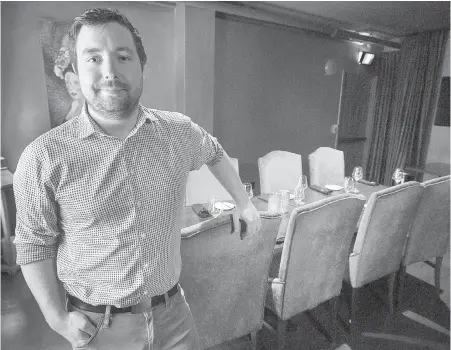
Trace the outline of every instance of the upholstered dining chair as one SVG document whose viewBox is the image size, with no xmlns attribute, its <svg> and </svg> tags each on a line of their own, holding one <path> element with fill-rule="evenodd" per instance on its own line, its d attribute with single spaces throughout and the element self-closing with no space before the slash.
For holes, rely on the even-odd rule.
<svg viewBox="0 0 451 350">
<path fill-rule="evenodd" d="M 328 147 L 320 147 L 308 156 L 309 164 L 310 183 L 321 186 L 330 185 L 338 185 L 342 186 L 344 181 L 345 173 L 344 152 Z"/>
<path fill-rule="evenodd" d="M 280 190 L 294 190 L 298 183 L 299 179 L 302 174 L 302 157 L 301 155 L 285 151 L 275 150 L 258 159 L 258 166 L 260 182 L 260 193 L 271 193 Z"/>
<path fill-rule="evenodd" d="M 182 229 L 181 252 L 182 265 L 180 282 L 193 315 L 200 340 L 201 349 L 205 349 L 249 334 L 251 339 L 251 348 L 255 350 L 257 342 L 256 334 L 263 324 L 264 303 L 267 284 L 268 273 L 278 230 L 281 220 L 281 215 L 261 212 L 262 229 L 256 234 L 240 239 L 240 234 L 231 234 L 233 227 L 231 215 L 222 216 Z"/>
<path fill-rule="evenodd" d="M 361 287 L 382 277 L 389 276 L 389 298 L 390 314 L 394 313 L 394 289 L 397 273 L 400 267 L 405 246 L 412 219 L 417 209 L 420 198 L 423 192 L 423 188 L 418 182 L 412 181 L 381 190 L 372 194 L 368 200 L 361 219 L 349 259 L 349 269 L 346 278 L 350 283 L 352 287 L 351 318 L 351 333 L 356 331 L 356 320 L 358 296 Z"/>
<path fill-rule="evenodd" d="M 199 170 L 191 171 L 188 176 L 186 188 L 185 205 L 189 206 L 196 203 L 208 203 L 212 196 L 218 197 L 219 200 L 232 200 L 232 197 L 211 172 L 207 165 L 203 165 Z M 239 174 L 239 161 L 235 158 L 231 158 L 232 163 L 237 173 Z"/>
<path fill-rule="evenodd" d="M 414 263 L 421 262 L 426 262 L 432 265 L 435 269 L 435 287 L 440 294 L 440 272 L 443 258 L 449 246 L 450 236 L 450 182 L 451 176 L 445 176 L 423 182 L 422 186 L 424 190 L 417 209 L 409 234 L 403 258 L 399 276 L 398 303 L 400 299 L 403 287 L 406 267 Z M 435 258 L 435 263 L 428 261 Z"/>
<path fill-rule="evenodd" d="M 292 211 L 287 228 L 282 254 L 273 258 L 270 270 L 269 286 L 266 298 L 266 307 L 271 315 L 276 316 L 276 327 L 272 327 L 268 321 L 264 324 L 277 332 L 278 349 L 283 349 L 285 345 L 284 336 L 287 320 L 300 313 L 314 308 L 325 301 L 331 301 L 333 311 L 331 317 L 333 324 L 333 333 L 336 334 L 336 321 L 338 309 L 338 298 L 340 294 L 352 238 L 365 201 L 357 196 L 349 194 L 342 194 L 299 207 Z M 333 341 L 337 341 L 336 336 L 332 336 Z"/>
</svg>

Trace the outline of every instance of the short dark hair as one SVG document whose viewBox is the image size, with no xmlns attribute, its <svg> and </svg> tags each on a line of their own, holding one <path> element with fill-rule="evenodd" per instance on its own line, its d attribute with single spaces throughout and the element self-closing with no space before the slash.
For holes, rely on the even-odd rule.
<svg viewBox="0 0 451 350">
<path fill-rule="evenodd" d="M 104 24 L 112 22 L 116 22 L 126 28 L 130 31 L 135 45 L 142 69 L 143 71 L 147 60 L 147 56 L 142 41 L 141 37 L 138 31 L 130 22 L 126 17 L 117 10 L 106 8 L 93 8 L 87 10 L 82 14 L 74 18 L 73 22 L 69 30 L 69 44 L 71 60 L 75 67 L 77 66 L 76 53 L 76 41 L 81 28 L 84 26 Z"/>
</svg>

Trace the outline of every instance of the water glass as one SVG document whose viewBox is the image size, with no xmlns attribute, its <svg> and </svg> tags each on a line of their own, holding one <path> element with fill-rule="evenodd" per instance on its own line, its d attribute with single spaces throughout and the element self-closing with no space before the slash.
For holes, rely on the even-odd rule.
<svg viewBox="0 0 451 350">
<path fill-rule="evenodd" d="M 244 183 L 243 185 L 246 192 L 249 198 L 249 199 L 253 198 L 253 193 L 252 184 L 250 183 Z"/>
<path fill-rule="evenodd" d="M 280 212 L 280 210 L 281 194 L 277 192 L 275 193 L 273 193 L 269 194 L 268 203 L 268 211 L 271 212 L 276 213 Z"/>
<path fill-rule="evenodd" d="M 305 204 L 304 202 L 305 196 L 305 189 L 302 185 L 295 188 L 294 197 L 294 199 L 295 203 L 299 206 Z"/>
<path fill-rule="evenodd" d="M 217 217 L 223 212 L 222 206 L 216 206 L 217 203 L 220 202 L 217 197 L 211 197 L 209 203 L 209 205 L 208 210 L 211 215 L 216 218 Z"/>
<path fill-rule="evenodd" d="M 281 197 L 280 202 L 280 210 L 283 214 L 284 213 L 288 212 L 288 206 L 289 204 L 291 191 L 287 190 L 279 190 L 278 193 L 280 193 Z"/>
<path fill-rule="evenodd" d="M 346 193 L 355 193 L 356 191 L 355 185 L 355 181 L 353 177 L 345 177 L 344 179 L 343 188 Z"/>
<path fill-rule="evenodd" d="M 405 173 L 404 172 L 401 168 L 397 168 L 393 174 L 392 178 L 395 182 L 397 184 L 403 183 L 404 181 L 404 177 Z"/>
<path fill-rule="evenodd" d="M 356 182 L 363 178 L 363 168 L 360 166 L 355 166 L 353 170 L 352 176 Z"/>
</svg>

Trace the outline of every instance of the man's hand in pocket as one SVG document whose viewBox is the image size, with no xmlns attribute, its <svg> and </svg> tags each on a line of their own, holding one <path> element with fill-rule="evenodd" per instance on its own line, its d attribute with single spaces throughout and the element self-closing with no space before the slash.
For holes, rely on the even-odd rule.
<svg viewBox="0 0 451 350">
<path fill-rule="evenodd" d="M 72 311 L 66 313 L 57 319 L 49 321 L 50 327 L 70 342 L 74 347 L 80 347 L 84 345 L 96 331 L 96 326 L 93 324 L 91 322 L 87 316 L 77 311 Z"/>
</svg>

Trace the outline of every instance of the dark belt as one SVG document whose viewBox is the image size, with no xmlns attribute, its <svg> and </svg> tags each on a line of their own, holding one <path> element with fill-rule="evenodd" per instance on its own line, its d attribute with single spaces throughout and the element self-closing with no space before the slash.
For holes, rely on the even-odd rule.
<svg viewBox="0 0 451 350">
<path fill-rule="evenodd" d="M 131 306 L 122 308 L 111 306 L 111 314 L 132 312 L 135 309 L 140 309 L 140 305 L 139 304 L 146 304 L 151 307 L 157 306 L 161 303 L 165 302 L 165 294 L 150 297 L 150 304 L 148 300 L 143 302 L 142 300 L 137 306 L 139 307 Z M 106 305 L 93 305 L 86 303 L 74 296 L 68 294 L 68 299 L 71 304 L 76 307 L 82 310 L 95 313 L 105 313 L 106 309 Z M 166 293 L 169 298 L 175 295 L 178 291 L 178 284 L 173 287 Z M 146 308 L 141 306 L 141 310 L 142 308 Z"/>
</svg>

